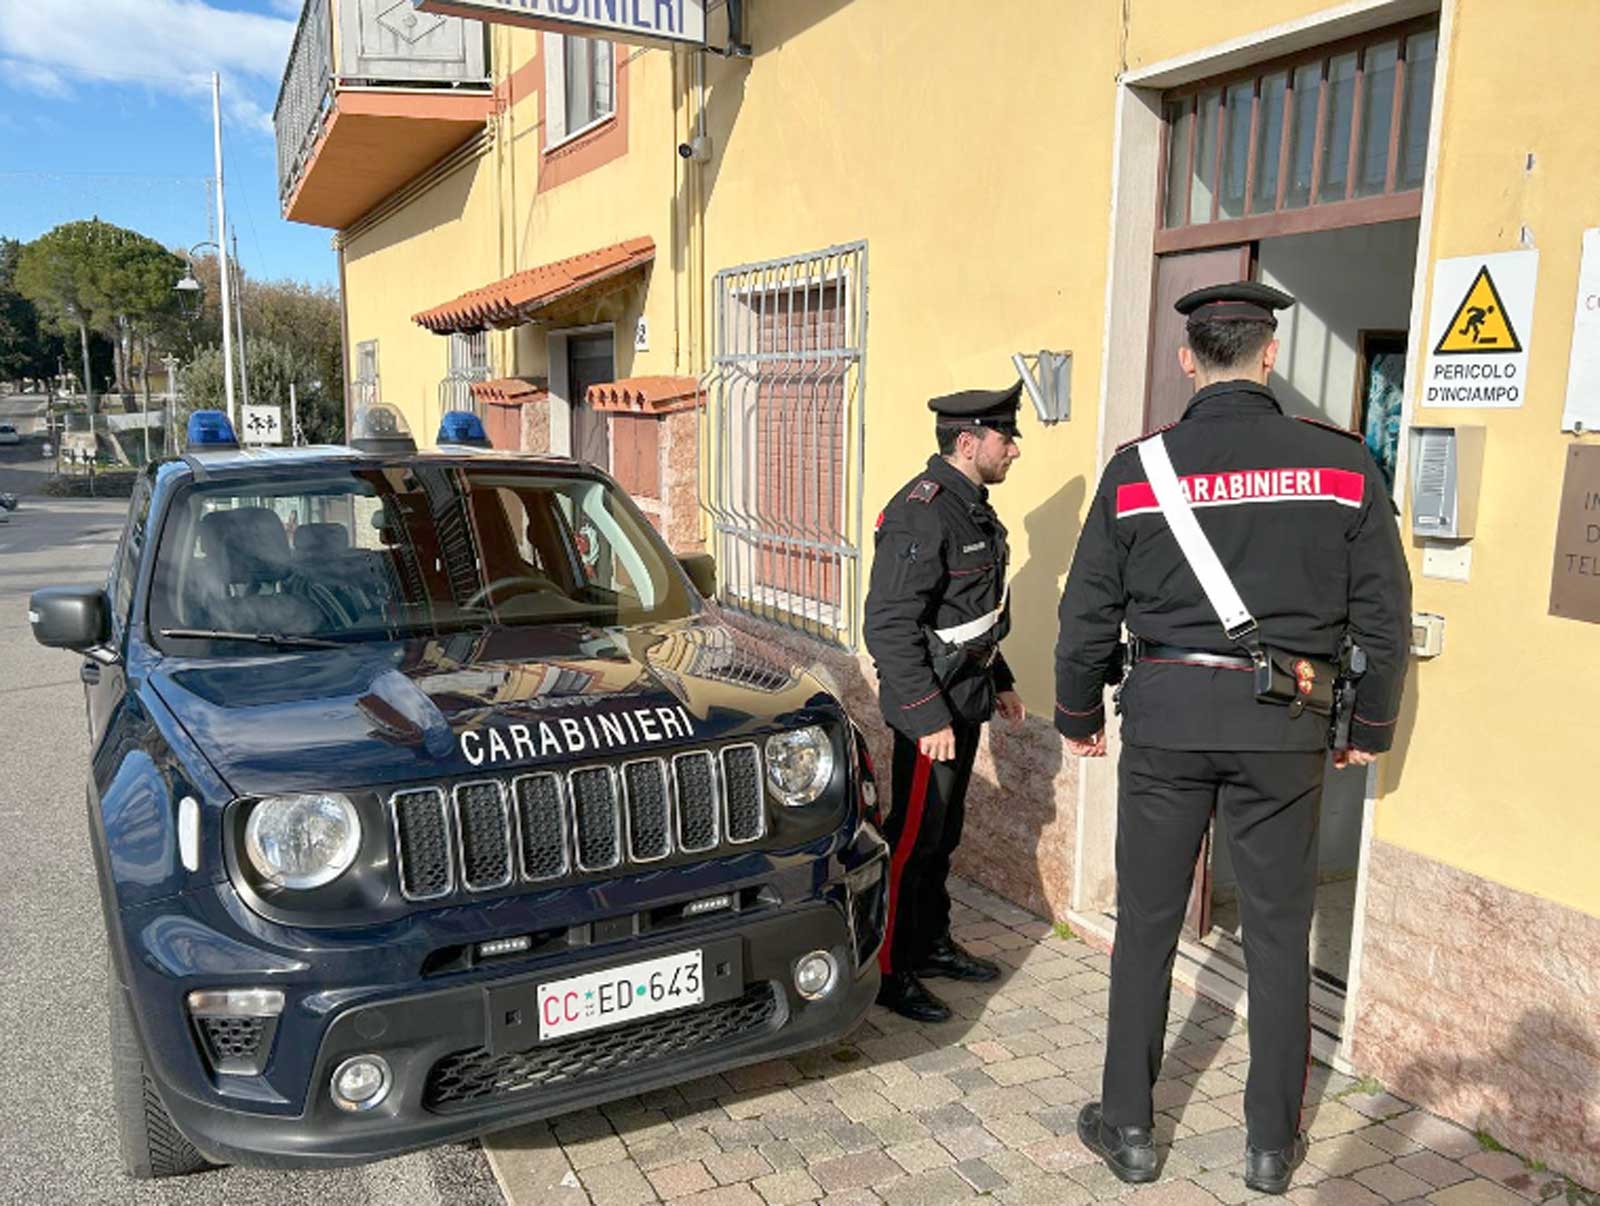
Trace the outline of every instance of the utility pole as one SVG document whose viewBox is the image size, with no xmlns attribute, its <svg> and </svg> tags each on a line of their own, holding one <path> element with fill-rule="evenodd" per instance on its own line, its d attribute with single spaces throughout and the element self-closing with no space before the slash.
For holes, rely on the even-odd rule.
<svg viewBox="0 0 1600 1206">
<path fill-rule="evenodd" d="M 179 361 L 177 357 L 169 353 L 162 361 L 167 370 L 166 437 L 164 441 L 166 455 L 170 457 L 177 454 L 176 424 L 177 390 L 177 368 Z"/>
<path fill-rule="evenodd" d="M 247 353 L 243 320 L 243 283 L 238 252 L 238 242 L 236 229 L 233 234 L 233 250 L 232 265 L 236 275 L 234 300 L 236 321 L 238 330 L 239 362 L 243 402 L 247 406 L 251 404 L 251 396 L 248 376 Z"/>
<path fill-rule="evenodd" d="M 290 412 L 290 438 L 289 442 L 292 447 L 300 444 L 297 411 L 297 399 L 296 384 L 292 381 L 288 385 Z"/>
<path fill-rule="evenodd" d="M 220 74 L 212 72 L 214 143 L 214 156 L 219 233 L 218 237 L 225 392 L 229 419 L 237 431 L 238 415 L 235 398 L 231 325 L 229 316 L 232 296 L 227 240 L 220 103 Z"/>
</svg>

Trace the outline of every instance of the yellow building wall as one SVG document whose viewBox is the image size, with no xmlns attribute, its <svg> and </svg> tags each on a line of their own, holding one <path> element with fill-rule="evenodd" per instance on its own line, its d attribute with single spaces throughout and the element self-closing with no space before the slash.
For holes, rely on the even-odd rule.
<svg viewBox="0 0 1600 1206">
<path fill-rule="evenodd" d="M 1016 380 L 1013 353 L 1070 349 L 1073 418 L 1050 429 L 1039 423 L 1024 398 L 1022 457 L 993 497 L 1011 539 L 1014 627 L 1005 647 L 1029 710 L 1048 717 L 1053 708 L 1052 658 L 1059 592 L 1095 478 L 1112 147 L 1117 5 L 1073 5 L 1045 36 L 1036 21 L 998 22 L 984 5 L 876 1 L 762 6 L 754 16 L 755 62 L 708 60 L 713 161 L 707 168 L 706 272 L 863 239 L 869 244 L 863 557 L 871 563 L 873 516 L 937 449 L 927 398 L 960 389 L 1002 387 Z"/>
<path fill-rule="evenodd" d="M 448 370 L 448 341 L 413 323 L 411 315 L 496 279 L 495 217 L 497 205 L 492 157 L 481 157 L 464 166 L 392 216 L 346 241 L 344 275 L 351 375 L 355 374 L 355 344 L 377 339 L 381 401 L 400 407 L 420 447 L 432 444 L 439 423 L 438 384 Z"/>
<path fill-rule="evenodd" d="M 1600 5 L 1541 0 L 1508 8 L 1460 3 L 1449 53 L 1435 220 L 1426 260 L 1535 247 L 1540 255 L 1526 402 L 1514 410 L 1415 409 L 1412 423 L 1485 425 L 1488 438 L 1469 583 L 1422 578 L 1420 549 L 1411 549 L 1416 608 L 1446 616 L 1443 656 L 1416 664 L 1395 753 L 1385 761 L 1376 836 L 1515 888 L 1600 916 L 1600 815 L 1591 771 L 1600 627 L 1547 615 L 1558 502 L 1570 436 L 1558 431 L 1567 386 L 1582 229 L 1600 225 L 1600 125 L 1573 112 L 1566 100 L 1586 94 L 1600 40 Z"/>
</svg>

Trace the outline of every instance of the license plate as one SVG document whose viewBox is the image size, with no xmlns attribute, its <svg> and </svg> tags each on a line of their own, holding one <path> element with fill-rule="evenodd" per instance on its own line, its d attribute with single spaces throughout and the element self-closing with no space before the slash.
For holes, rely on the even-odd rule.
<svg viewBox="0 0 1600 1206">
<path fill-rule="evenodd" d="M 537 996 L 540 1041 L 562 1038 L 703 1003 L 705 999 L 703 952 L 698 949 L 539 985 Z"/>
</svg>

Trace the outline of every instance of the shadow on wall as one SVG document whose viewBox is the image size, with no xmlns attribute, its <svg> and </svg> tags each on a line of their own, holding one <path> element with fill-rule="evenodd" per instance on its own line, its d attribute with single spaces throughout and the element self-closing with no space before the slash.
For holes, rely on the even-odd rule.
<svg viewBox="0 0 1600 1206">
<path fill-rule="evenodd" d="M 1064 917 L 1070 903 L 1075 834 L 1077 763 L 1067 758 L 1062 740 L 1053 727 L 1053 655 L 1058 632 L 1057 614 L 1062 581 L 1077 543 L 1087 491 L 1087 480 L 1080 476 L 1071 480 L 1023 519 L 1030 555 L 1012 576 L 1012 629 L 1003 647 L 1025 699 L 1036 705 L 1021 728 L 998 720 L 991 724 L 970 789 L 963 842 L 954 861 L 956 870 L 1028 909 L 1052 918 Z M 1003 486 L 995 501 L 1004 512 Z"/>
<path fill-rule="evenodd" d="M 1595 1144 L 1600 1121 L 1600 1037 L 1550 1008 L 1525 1010 L 1506 1039 L 1487 1042 L 1481 1054 L 1460 1060 L 1449 1054 L 1420 1058 L 1403 1069 L 1388 1089 L 1396 1095 L 1457 1118 L 1470 1119 L 1479 1133 L 1530 1159 L 1542 1159 L 1556 1166 L 1552 1170 L 1591 1185 L 1600 1185 L 1600 1153 Z M 1550 1195 L 1539 1192 L 1551 1176 L 1532 1167 L 1501 1182 L 1516 1192 L 1542 1201 Z"/>
</svg>

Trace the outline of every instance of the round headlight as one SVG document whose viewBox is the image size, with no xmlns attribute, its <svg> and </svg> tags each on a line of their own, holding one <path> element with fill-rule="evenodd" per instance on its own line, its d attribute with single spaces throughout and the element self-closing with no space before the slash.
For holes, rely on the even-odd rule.
<svg viewBox="0 0 1600 1206">
<path fill-rule="evenodd" d="M 344 872 L 354 861 L 361 842 L 361 826 L 357 810 L 347 797 L 332 792 L 262 798 L 251 811 L 245 830 L 245 851 L 258 873 L 273 884 L 292 889 L 311 889 L 327 884 Z"/>
<path fill-rule="evenodd" d="M 766 741 L 766 762 L 769 785 L 782 802 L 792 807 L 807 804 L 818 798 L 832 779 L 834 764 L 833 746 L 825 731 L 816 725 L 775 735 Z"/>
</svg>

